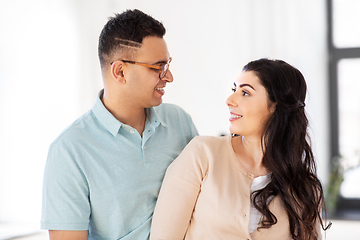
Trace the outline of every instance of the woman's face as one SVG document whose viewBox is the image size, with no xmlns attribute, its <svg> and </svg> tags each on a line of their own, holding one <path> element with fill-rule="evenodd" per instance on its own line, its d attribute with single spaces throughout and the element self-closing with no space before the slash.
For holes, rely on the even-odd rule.
<svg viewBox="0 0 360 240">
<path fill-rule="evenodd" d="M 274 111 L 276 104 L 269 104 L 269 101 L 267 92 L 263 85 L 261 84 L 259 79 L 253 71 L 245 71 L 247 72 L 242 72 L 238 79 L 234 83 L 233 94 L 229 96 L 226 102 L 229 108 L 230 114 L 230 132 L 246 137 L 261 137 L 266 123 Z"/>
</svg>

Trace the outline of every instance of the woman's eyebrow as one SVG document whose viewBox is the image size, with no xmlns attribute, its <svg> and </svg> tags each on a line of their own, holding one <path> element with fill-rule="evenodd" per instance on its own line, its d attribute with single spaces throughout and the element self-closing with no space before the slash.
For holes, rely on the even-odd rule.
<svg viewBox="0 0 360 240">
<path fill-rule="evenodd" d="M 256 91 L 254 87 L 249 84 L 245 83 L 244 84 L 240 84 L 239 87 L 240 88 L 247 86 L 251 88 L 255 91 Z M 236 88 L 236 84 L 234 81 L 234 85 Z"/>
</svg>

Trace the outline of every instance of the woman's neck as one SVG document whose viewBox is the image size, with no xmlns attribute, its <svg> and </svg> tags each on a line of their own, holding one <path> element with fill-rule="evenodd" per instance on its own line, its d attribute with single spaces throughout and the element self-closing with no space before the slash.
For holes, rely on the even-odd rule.
<svg viewBox="0 0 360 240">
<path fill-rule="evenodd" d="M 237 137 L 232 137 L 232 145 L 235 153 L 240 163 L 244 168 L 248 172 L 252 174 L 256 177 L 266 175 L 269 173 L 268 169 L 264 166 L 263 161 L 263 156 L 264 156 L 261 144 L 261 140 L 255 139 L 251 139 L 241 136 Z"/>
</svg>

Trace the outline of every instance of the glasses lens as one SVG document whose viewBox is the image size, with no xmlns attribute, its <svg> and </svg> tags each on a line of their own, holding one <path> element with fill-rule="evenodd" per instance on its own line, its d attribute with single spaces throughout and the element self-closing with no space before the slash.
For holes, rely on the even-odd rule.
<svg viewBox="0 0 360 240">
<path fill-rule="evenodd" d="M 167 63 L 164 65 L 163 66 L 161 69 L 160 78 L 166 77 L 165 76 L 169 67 L 169 64 Z"/>
</svg>

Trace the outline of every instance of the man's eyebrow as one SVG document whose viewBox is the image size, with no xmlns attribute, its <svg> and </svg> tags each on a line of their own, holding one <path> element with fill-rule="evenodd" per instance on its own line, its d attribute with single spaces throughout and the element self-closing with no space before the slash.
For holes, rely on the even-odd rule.
<svg viewBox="0 0 360 240">
<path fill-rule="evenodd" d="M 239 87 L 240 88 L 247 86 L 251 88 L 255 91 L 256 91 L 254 87 L 249 84 L 245 83 L 244 84 L 240 84 Z M 237 87 L 236 83 L 234 81 L 234 86 Z"/>
<path fill-rule="evenodd" d="M 159 60 L 158 62 L 154 63 L 154 65 L 161 64 L 165 64 L 169 61 L 167 60 Z"/>
<path fill-rule="evenodd" d="M 154 65 L 161 64 L 166 64 L 168 62 L 163 60 L 161 61 L 159 61 L 154 64 Z"/>
</svg>

